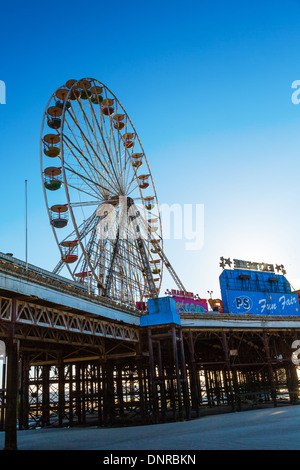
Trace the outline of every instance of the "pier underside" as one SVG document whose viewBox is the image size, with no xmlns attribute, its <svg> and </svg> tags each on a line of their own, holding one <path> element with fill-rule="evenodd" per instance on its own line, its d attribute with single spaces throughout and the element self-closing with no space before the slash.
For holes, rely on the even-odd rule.
<svg viewBox="0 0 300 470">
<path fill-rule="evenodd" d="M 88 327 L 79 332 L 61 325 L 51 326 L 31 323 L 19 315 L 22 303 L 10 298 L 9 315 L 4 319 L 5 301 L 2 297 L 2 319 L 0 323 L 0 339 L 5 341 L 7 352 L 7 365 L 3 368 L 0 413 L 0 428 L 13 438 L 15 422 L 18 429 L 28 429 L 33 427 L 89 425 L 112 426 L 147 424 L 195 418 L 207 413 L 227 411 L 238 411 L 257 407 L 299 403 L 299 380 L 297 366 L 292 361 L 292 344 L 299 336 L 298 328 L 282 328 L 218 327 L 190 327 L 172 324 L 139 328 L 123 324 L 112 324 L 104 330 L 103 334 L 93 335 Z"/>
</svg>

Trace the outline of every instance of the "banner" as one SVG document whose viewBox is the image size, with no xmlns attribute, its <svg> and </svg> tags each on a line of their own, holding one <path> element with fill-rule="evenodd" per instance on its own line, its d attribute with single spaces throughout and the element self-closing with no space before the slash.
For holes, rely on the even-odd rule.
<svg viewBox="0 0 300 470">
<path fill-rule="evenodd" d="M 174 297 L 176 303 L 176 307 L 177 313 L 181 314 L 184 313 L 203 313 L 208 311 L 208 307 L 207 303 L 205 299 L 201 299 L 197 300 L 191 298 L 187 298 L 179 296 L 174 296 Z"/>
<path fill-rule="evenodd" d="M 229 313 L 260 315 L 299 315 L 300 311 L 299 302 L 297 294 L 285 293 L 273 293 L 245 291 L 231 290 L 227 290 L 227 296 L 229 309 Z"/>
</svg>

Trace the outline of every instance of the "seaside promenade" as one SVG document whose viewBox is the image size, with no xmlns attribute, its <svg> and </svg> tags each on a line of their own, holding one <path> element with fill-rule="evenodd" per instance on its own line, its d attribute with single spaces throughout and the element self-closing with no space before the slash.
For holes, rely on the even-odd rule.
<svg viewBox="0 0 300 470">
<path fill-rule="evenodd" d="M 117 428 L 105 428 L 89 427 L 85 428 L 39 429 L 18 432 L 18 450 L 97 450 L 108 451 L 131 450 L 135 451 L 146 450 L 194 451 L 199 450 L 300 450 L 300 406 L 284 406 L 280 407 L 224 414 L 204 417 L 190 421 L 144 426 Z M 3 431 L 0 435 L 0 449 L 4 447 L 4 434 Z"/>
</svg>

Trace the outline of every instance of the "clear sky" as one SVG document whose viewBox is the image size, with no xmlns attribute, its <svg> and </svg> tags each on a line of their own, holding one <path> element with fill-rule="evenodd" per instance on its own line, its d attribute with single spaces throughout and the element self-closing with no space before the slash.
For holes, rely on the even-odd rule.
<svg viewBox="0 0 300 470">
<path fill-rule="evenodd" d="M 1 212 L 0 252 L 10 252 L 23 260 L 25 256 L 25 219 L 24 180 L 28 179 L 29 237 L 29 262 L 50 270 L 55 266 L 59 256 L 45 208 L 39 164 L 39 144 L 42 116 L 50 95 L 70 78 L 93 77 L 107 85 L 123 104 L 139 135 L 150 165 L 160 204 L 204 204 L 204 244 L 200 250 L 186 251 L 186 240 L 166 240 L 165 246 L 166 253 L 186 288 L 204 297 L 210 289 L 219 297 L 219 256 L 243 259 L 253 261 L 284 264 L 293 287 L 300 288 L 300 219 L 299 212 L 300 190 L 300 106 L 292 103 L 292 82 L 300 79 L 299 47 L 300 43 L 300 2 L 295 0 L 195 1 L 121 1 L 107 2 L 93 1 L 29 1 L 9 1 L 1 5 L 0 18 L 1 57 L 0 78 L 6 85 L 6 105 L 0 104 Z M 176 287 L 166 274 L 163 289 Z"/>
</svg>

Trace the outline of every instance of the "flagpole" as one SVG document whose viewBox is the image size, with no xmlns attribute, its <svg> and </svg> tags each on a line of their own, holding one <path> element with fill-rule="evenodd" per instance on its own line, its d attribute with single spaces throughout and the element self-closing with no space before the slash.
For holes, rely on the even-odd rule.
<svg viewBox="0 0 300 470">
<path fill-rule="evenodd" d="M 25 181 L 25 206 L 26 224 L 26 230 L 25 245 L 25 249 L 26 267 L 26 272 L 28 269 L 28 217 L 27 198 L 27 178 Z"/>
</svg>

